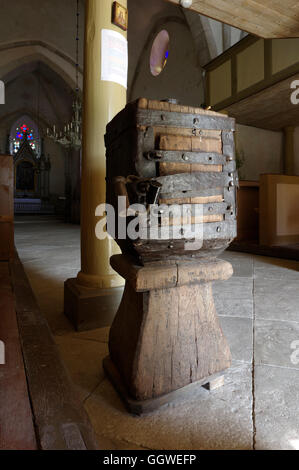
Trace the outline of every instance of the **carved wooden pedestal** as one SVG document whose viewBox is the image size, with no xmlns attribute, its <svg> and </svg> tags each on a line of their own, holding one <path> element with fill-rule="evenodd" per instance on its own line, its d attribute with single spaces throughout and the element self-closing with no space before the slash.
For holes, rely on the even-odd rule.
<svg viewBox="0 0 299 470">
<path fill-rule="evenodd" d="M 135 265 L 133 260 L 123 255 L 118 255 L 111 258 L 111 266 L 126 279 L 126 286 L 120 306 L 110 331 L 109 346 L 110 356 L 104 360 L 104 368 L 131 412 L 139 414 L 150 411 L 175 398 L 182 389 L 193 384 L 197 386 L 211 383 L 212 390 L 214 379 L 232 364 L 229 347 L 220 327 L 214 304 L 212 290 L 212 282 L 218 280 L 227 280 L 233 273 L 230 263 L 220 260 L 208 260 L 200 262 L 179 263 L 167 265 L 160 264 L 143 267 Z"/>
</svg>

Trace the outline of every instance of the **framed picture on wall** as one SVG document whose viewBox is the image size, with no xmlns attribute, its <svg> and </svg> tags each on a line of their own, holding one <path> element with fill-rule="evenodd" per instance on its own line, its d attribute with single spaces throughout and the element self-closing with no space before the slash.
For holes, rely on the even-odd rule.
<svg viewBox="0 0 299 470">
<path fill-rule="evenodd" d="M 113 3 L 112 12 L 112 23 L 121 28 L 122 30 L 127 31 L 128 27 L 128 10 L 117 2 L 116 1 Z"/>
</svg>

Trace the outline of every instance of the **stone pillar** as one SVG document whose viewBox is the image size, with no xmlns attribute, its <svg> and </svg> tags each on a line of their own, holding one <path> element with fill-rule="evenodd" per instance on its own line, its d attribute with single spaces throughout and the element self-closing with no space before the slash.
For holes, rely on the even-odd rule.
<svg viewBox="0 0 299 470">
<path fill-rule="evenodd" d="M 291 176 L 294 175 L 294 161 L 295 157 L 294 146 L 294 134 L 295 128 L 290 126 L 284 128 L 284 151 L 283 158 L 284 174 Z"/>
<path fill-rule="evenodd" d="M 68 222 L 67 223 L 71 221 L 71 214 L 72 196 L 72 192 L 71 171 L 71 163 L 73 156 L 73 149 L 71 148 L 66 148 L 65 151 L 65 205 L 65 222 Z"/>
<path fill-rule="evenodd" d="M 115 242 L 111 240 L 97 240 L 95 233 L 95 228 L 98 220 L 95 216 L 96 207 L 100 204 L 105 202 L 105 186 L 106 166 L 104 137 L 107 123 L 126 105 L 126 89 L 117 83 L 101 80 L 101 39 L 102 29 L 108 29 L 116 31 L 126 37 L 126 32 L 111 23 L 113 0 L 86 0 L 85 48 L 83 130 L 82 168 L 81 203 L 81 270 L 76 279 L 68 280 L 65 285 L 65 313 L 77 329 L 106 326 L 112 322 L 122 295 L 124 280 L 110 268 L 109 260 L 112 255 L 119 252 Z M 127 7 L 127 0 L 122 0 L 118 2 Z"/>
<path fill-rule="evenodd" d="M 71 169 L 71 217 L 70 219 L 71 223 L 78 224 L 80 223 L 80 198 L 81 190 L 80 192 L 81 180 L 81 174 L 80 170 L 81 162 L 81 149 L 74 149 L 72 154 Z"/>
</svg>

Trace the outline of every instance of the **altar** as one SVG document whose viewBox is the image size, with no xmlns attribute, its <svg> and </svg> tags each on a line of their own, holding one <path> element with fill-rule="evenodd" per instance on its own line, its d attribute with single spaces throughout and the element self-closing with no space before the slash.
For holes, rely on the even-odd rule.
<svg viewBox="0 0 299 470">
<path fill-rule="evenodd" d="M 15 180 L 15 184 L 14 191 L 15 195 L 14 202 L 14 210 L 15 214 L 54 214 L 54 206 L 50 203 L 49 186 L 49 175 L 51 167 L 50 159 L 44 155 L 42 141 L 42 149 L 39 155 L 33 149 L 30 144 L 28 132 L 24 130 L 24 136 L 22 145 L 14 156 Z"/>
<path fill-rule="evenodd" d="M 41 211 L 42 205 L 42 201 L 41 199 L 33 198 L 15 198 L 14 201 L 14 212 L 17 214 L 21 214 L 21 213 L 25 214 L 32 213 L 40 213 Z"/>
</svg>

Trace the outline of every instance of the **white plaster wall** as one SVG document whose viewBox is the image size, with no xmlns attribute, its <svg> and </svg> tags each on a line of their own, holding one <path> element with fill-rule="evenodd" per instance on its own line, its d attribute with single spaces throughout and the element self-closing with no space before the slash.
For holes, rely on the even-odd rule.
<svg viewBox="0 0 299 470">
<path fill-rule="evenodd" d="M 281 173 L 282 169 L 283 133 L 265 130 L 249 126 L 237 125 L 236 138 L 236 148 L 244 152 L 245 162 L 239 172 L 241 179 L 246 180 L 259 181 L 259 175 L 263 173 Z"/>
</svg>

